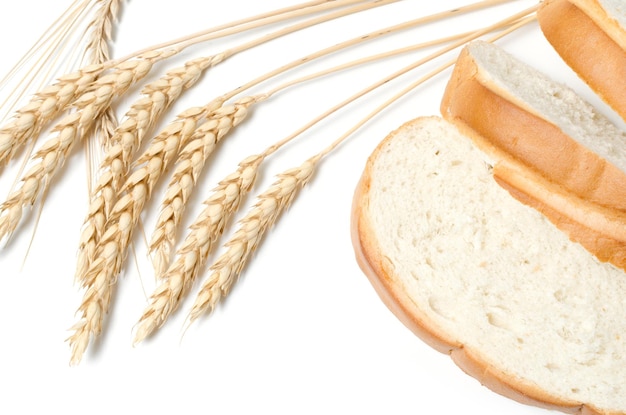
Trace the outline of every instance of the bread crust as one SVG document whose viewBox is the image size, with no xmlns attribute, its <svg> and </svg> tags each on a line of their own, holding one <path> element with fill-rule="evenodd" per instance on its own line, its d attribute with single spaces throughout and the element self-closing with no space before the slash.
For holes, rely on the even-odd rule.
<svg viewBox="0 0 626 415">
<path fill-rule="evenodd" d="M 542 31 L 545 37 L 565 62 L 610 106 L 624 119 L 626 120 L 626 64 L 626 33 L 616 20 L 607 15 L 606 11 L 599 5 L 597 0 L 545 0 L 538 11 L 537 16 Z M 603 55 L 598 57 L 598 51 Z"/>
<path fill-rule="evenodd" d="M 567 233 L 572 240 L 580 243 L 598 258 L 626 270 L 626 175 L 613 165 L 578 143 L 553 124 L 524 108 L 524 104 L 502 95 L 499 89 L 483 76 L 466 47 L 460 54 L 442 99 L 441 112 L 444 118 L 455 125 L 499 165 L 501 179 L 520 192 L 524 192 L 528 197 L 518 199 L 545 213 L 558 228 Z"/>
<path fill-rule="evenodd" d="M 487 359 L 477 351 L 469 349 L 454 339 L 449 338 L 438 330 L 437 326 L 430 321 L 408 295 L 401 282 L 394 273 L 393 268 L 383 257 L 367 214 L 371 177 L 372 165 L 380 150 L 385 144 L 406 127 L 408 123 L 392 133 L 378 145 L 370 157 L 354 193 L 351 215 L 351 237 L 357 263 L 369 280 L 382 301 L 404 325 L 425 342 L 438 351 L 448 354 L 454 362 L 465 372 L 496 393 L 524 404 L 570 413 L 601 415 L 590 406 L 561 399 L 489 364 Z"/>
<path fill-rule="evenodd" d="M 586 249 L 597 257 L 600 261 L 608 262 L 626 271 L 626 252 L 623 242 L 626 238 L 626 229 L 623 225 L 626 221 L 625 215 L 608 210 L 604 212 L 598 211 L 597 207 L 584 200 L 573 197 L 553 182 L 546 181 L 535 175 L 531 177 L 518 166 L 514 168 L 510 161 L 496 164 L 493 170 L 495 180 L 514 197 L 521 202 L 536 209 L 549 219 L 555 226 L 567 234 L 571 240 L 581 244 Z M 541 194 L 543 199 L 531 195 Z"/>
</svg>

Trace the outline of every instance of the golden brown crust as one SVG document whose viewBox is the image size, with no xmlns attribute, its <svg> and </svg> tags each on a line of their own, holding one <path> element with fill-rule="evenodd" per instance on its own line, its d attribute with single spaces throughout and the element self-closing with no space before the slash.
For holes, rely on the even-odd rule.
<svg viewBox="0 0 626 415">
<path fill-rule="evenodd" d="M 589 408 L 576 402 L 566 401 L 555 397 L 548 393 L 489 364 L 477 351 L 473 351 L 438 331 L 437 326 L 430 322 L 419 308 L 412 300 L 394 273 L 392 265 L 387 265 L 376 240 L 367 212 L 371 179 L 371 166 L 381 148 L 399 132 L 402 128 L 389 135 L 374 151 L 370 157 L 355 191 L 351 217 L 351 236 L 357 262 L 363 272 L 368 278 L 382 301 L 403 324 L 429 345 L 439 351 L 450 355 L 453 361 L 465 372 L 496 393 L 525 404 L 571 413 L 598 414 Z"/>
<path fill-rule="evenodd" d="M 565 134 L 556 126 L 494 92 L 497 88 L 481 78 L 479 71 L 469 52 L 465 48 L 459 57 L 443 96 L 441 110 L 443 117 L 454 124 L 480 148 L 492 158 L 502 173 L 500 179 L 528 196 L 524 199 L 532 206 L 544 212 L 558 228 L 567 233 L 571 239 L 579 243 L 601 260 L 606 261 L 626 270 L 626 175 L 613 165 L 587 149 Z"/>
<path fill-rule="evenodd" d="M 594 0 L 544 0 L 537 14 L 539 23 L 544 35 L 564 61 L 609 105 L 626 121 L 626 56 L 626 33 Z"/>
<path fill-rule="evenodd" d="M 604 213 L 598 212 L 597 208 L 584 200 L 575 198 L 555 184 L 521 172 L 519 168 L 512 167 L 511 163 L 504 162 L 495 165 L 493 170 L 496 181 L 514 197 L 521 202 L 536 209 L 549 219 L 555 226 L 567 234 L 571 240 L 581 244 L 586 249 L 594 254 L 600 261 L 608 262 L 626 271 L 626 250 L 624 242 L 626 238 L 626 230 L 623 224 L 626 220 L 622 215 L 609 211 Z M 531 195 L 542 194 L 543 199 Z"/>
<path fill-rule="evenodd" d="M 560 184 L 579 197 L 604 206 L 626 211 L 626 175 L 616 167 L 578 143 L 557 127 L 544 119 L 525 110 L 518 104 L 503 97 L 494 91 L 495 87 L 487 81 L 482 80 L 473 60 L 465 48 L 460 56 L 443 98 L 441 112 L 445 118 L 457 124 L 462 123 L 476 132 L 486 143 L 477 143 L 482 147 L 488 146 L 488 155 L 503 152 L 551 180 Z"/>
</svg>

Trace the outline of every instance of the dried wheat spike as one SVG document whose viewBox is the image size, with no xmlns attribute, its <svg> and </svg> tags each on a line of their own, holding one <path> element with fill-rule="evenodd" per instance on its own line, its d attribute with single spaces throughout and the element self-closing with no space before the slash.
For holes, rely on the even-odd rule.
<svg viewBox="0 0 626 415">
<path fill-rule="evenodd" d="M 167 189 L 161 207 L 159 216 L 151 239 L 150 248 L 156 273 L 159 277 L 167 268 L 169 264 L 171 248 L 175 243 L 176 229 L 180 223 L 183 213 L 207 159 L 223 136 L 245 119 L 251 106 L 263 99 L 263 96 L 250 96 L 239 99 L 233 104 L 222 107 L 208 118 L 197 130 L 183 149 L 176 162 L 175 170 Z"/>
<path fill-rule="evenodd" d="M 161 277 L 161 283 L 150 297 L 150 301 L 138 323 L 134 343 L 139 343 L 164 323 L 171 313 L 175 311 L 205 264 L 216 242 L 232 216 L 239 208 L 242 201 L 255 183 L 259 166 L 264 159 L 263 155 L 253 155 L 240 162 L 237 170 L 223 179 L 213 190 L 210 197 L 203 202 L 204 208 L 190 227 L 190 230 L 182 245 L 176 252 L 176 260 Z"/>
<path fill-rule="evenodd" d="M 110 60 L 110 44 L 113 24 L 118 12 L 121 0 L 98 0 L 99 7 L 93 18 L 85 31 L 88 37 L 88 42 L 85 48 L 85 55 L 88 55 L 88 62 L 94 64 L 104 63 Z M 112 107 L 108 107 L 94 125 L 93 135 L 98 138 L 101 144 L 106 144 L 111 137 L 117 125 L 117 117 Z"/>
<path fill-rule="evenodd" d="M 142 92 L 143 97 L 134 103 L 124 116 L 123 121 L 114 131 L 100 167 L 100 175 L 97 183 L 92 193 L 87 215 L 83 225 L 79 244 L 76 277 L 84 275 L 95 253 L 95 247 L 103 232 L 104 225 L 125 177 L 129 169 L 131 161 L 146 135 L 166 109 L 179 98 L 182 93 L 196 83 L 206 69 L 213 66 L 222 61 L 223 55 L 218 55 L 191 60 L 183 66 L 170 71 L 159 79 L 145 86 Z M 197 116 L 207 110 L 192 112 Z"/>
<path fill-rule="evenodd" d="M 142 210 L 149 198 L 154 187 L 174 157 L 187 142 L 195 130 L 198 119 L 208 108 L 204 107 L 195 110 L 196 117 L 188 117 L 181 121 L 172 123 L 154 139 L 150 146 L 138 159 L 138 167 L 127 179 L 121 189 L 121 196 L 114 205 L 105 226 L 105 231 L 95 248 L 94 259 L 81 279 L 86 292 L 79 310 L 81 314 L 80 320 L 74 327 L 74 332 L 68 340 L 72 349 L 71 363 L 78 363 L 90 339 L 98 335 L 105 315 L 109 310 L 111 294 L 122 268 L 132 236 L 133 231 L 139 219 Z M 211 103 L 209 113 L 219 110 L 223 102 L 219 97 Z"/>
<path fill-rule="evenodd" d="M 265 234 L 275 223 L 282 211 L 288 208 L 299 189 L 305 186 L 311 178 L 321 155 L 315 155 L 296 168 L 290 169 L 278 175 L 278 179 L 272 184 L 270 188 L 258 196 L 256 204 L 240 222 L 238 228 L 232 237 L 225 245 L 226 250 L 210 268 L 211 273 L 201 287 L 189 315 L 189 323 L 193 322 L 205 313 L 211 313 L 222 298 L 226 296 L 237 279 Z"/>
<path fill-rule="evenodd" d="M 36 137 L 47 124 L 58 116 L 95 81 L 105 68 L 103 64 L 95 64 L 61 77 L 53 84 L 36 93 L 26 105 L 16 111 L 12 118 L 0 130 L 0 162 L 6 162 L 12 159 L 19 148 L 31 139 Z"/>
<path fill-rule="evenodd" d="M 112 73 L 100 77 L 73 105 L 79 110 L 67 115 L 53 128 L 53 137 L 44 143 L 40 149 L 33 155 L 32 160 L 33 165 L 21 179 L 20 186 L 9 195 L 7 199 L 0 207 L 0 239 L 11 235 L 19 224 L 25 207 L 33 205 L 41 192 L 46 189 L 55 173 L 60 169 L 71 149 L 87 132 L 93 125 L 94 121 L 111 103 L 114 98 L 122 94 L 133 84 L 147 75 L 156 61 L 162 59 L 164 55 L 158 52 L 152 52 L 138 59 L 123 63 Z"/>
<path fill-rule="evenodd" d="M 86 31 L 90 33 L 88 42 L 86 48 L 86 52 L 90 54 L 90 62 L 107 62 L 110 58 L 109 41 L 110 43 L 113 23 L 117 15 L 122 0 L 98 0 L 99 7 L 88 27 Z"/>
</svg>

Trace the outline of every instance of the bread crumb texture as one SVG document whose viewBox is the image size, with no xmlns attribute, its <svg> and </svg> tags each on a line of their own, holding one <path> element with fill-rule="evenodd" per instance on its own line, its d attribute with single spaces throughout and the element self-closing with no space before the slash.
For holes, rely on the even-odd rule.
<svg viewBox="0 0 626 415">
<path fill-rule="evenodd" d="M 605 411 L 626 411 L 626 302 L 626 274 L 611 265 L 599 262 L 579 245 L 572 243 L 540 214 L 516 201 L 492 179 L 490 162 L 450 125 L 437 118 L 426 118 L 409 123 L 383 143 L 371 162 L 371 184 L 367 210 L 382 257 L 387 257 L 394 267 L 397 279 L 427 319 L 434 322 L 448 336 L 481 355 L 485 362 L 563 399 L 589 404 Z"/>
<path fill-rule="evenodd" d="M 478 67 L 482 78 L 486 83 L 493 83 L 500 95 L 519 105 L 532 114 L 536 114 L 557 126 L 566 134 L 579 143 L 608 161 L 626 174 L 626 154 L 623 150 L 626 146 L 626 134 L 569 87 L 557 82 L 518 59 L 501 48 L 486 42 L 472 42 L 468 47 L 471 55 Z"/>
</svg>

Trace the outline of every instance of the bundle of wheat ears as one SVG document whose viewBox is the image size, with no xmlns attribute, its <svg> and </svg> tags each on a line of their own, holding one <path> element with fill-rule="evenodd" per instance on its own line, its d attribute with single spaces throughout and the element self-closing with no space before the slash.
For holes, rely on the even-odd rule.
<svg viewBox="0 0 626 415">
<path fill-rule="evenodd" d="M 187 325 L 212 311 L 231 289 L 261 241 L 320 166 L 320 161 L 361 127 L 400 98 L 454 64 L 454 51 L 473 39 L 482 38 L 493 41 L 534 20 L 536 6 L 484 27 L 368 56 L 293 79 L 287 79 L 262 93 L 249 94 L 249 90 L 314 60 L 393 33 L 503 4 L 512 0 L 486 0 L 423 17 L 416 0 L 414 19 L 393 26 L 380 28 L 350 39 L 345 39 L 269 71 L 201 105 L 188 108 L 163 123 L 163 117 L 184 91 L 193 87 L 205 72 L 234 56 L 269 41 L 315 25 L 400 1 L 396 0 L 332 0 L 312 1 L 227 23 L 170 42 L 151 46 L 121 58 L 110 57 L 110 48 L 123 0 L 86 0 L 74 2 L 4 79 L 3 88 L 9 78 L 19 78 L 21 86 L 4 95 L 5 122 L 0 128 L 0 162 L 19 163 L 18 157 L 28 156 L 14 188 L 0 206 L 0 239 L 10 244 L 10 237 L 19 230 L 26 209 L 41 203 L 72 149 L 84 145 L 91 163 L 89 197 L 79 241 L 75 279 L 84 293 L 69 340 L 71 364 L 78 364 L 94 338 L 100 335 L 114 298 L 114 286 L 125 268 L 135 232 L 142 232 L 142 215 L 156 186 L 169 175 L 155 227 L 147 236 L 157 284 L 133 330 L 133 343 L 141 342 L 162 326 L 196 284 L 200 283 L 187 319 Z M 323 76 L 425 48 L 434 49 L 430 54 L 385 77 L 331 107 L 305 125 L 259 153 L 245 155 L 233 172 L 218 182 L 206 196 L 201 211 L 181 241 L 177 240 L 185 210 L 191 202 L 209 157 L 228 134 L 246 119 L 253 108 L 287 89 Z M 429 62 L 442 58 L 446 60 L 433 70 L 412 81 L 325 148 L 278 175 L 270 188 L 259 190 L 254 204 L 235 225 L 230 222 L 254 188 L 256 178 L 274 153 L 319 122 L 371 92 Z M 170 67 L 159 79 L 143 82 L 157 64 L 161 65 L 188 48 L 210 41 L 213 49 L 220 38 L 270 27 L 251 41 L 203 56 L 195 56 L 178 67 Z M 81 46 L 66 55 L 78 56 L 73 70 L 61 69 L 60 61 L 49 59 L 73 32 L 85 32 Z M 235 227 L 213 264 L 207 263 L 228 226 Z M 124 112 L 117 113 L 115 103 L 135 90 L 141 91 Z M 29 92 L 37 82 L 46 82 L 51 73 L 54 80 Z"/>
</svg>

